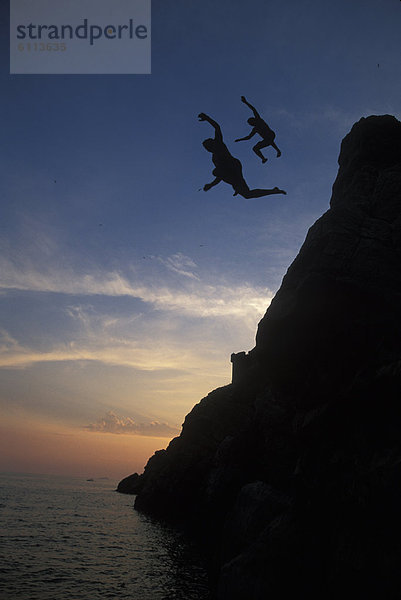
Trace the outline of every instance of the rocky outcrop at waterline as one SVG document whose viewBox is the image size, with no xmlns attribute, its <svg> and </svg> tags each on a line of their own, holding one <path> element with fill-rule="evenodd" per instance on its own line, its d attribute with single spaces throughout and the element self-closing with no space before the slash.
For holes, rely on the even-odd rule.
<svg viewBox="0 0 401 600">
<path fill-rule="evenodd" d="M 119 482 L 117 486 L 116 491 L 120 493 L 130 494 L 134 494 L 138 493 L 139 489 L 138 485 L 140 478 L 137 472 L 133 474 L 128 476 Z"/>
</svg>

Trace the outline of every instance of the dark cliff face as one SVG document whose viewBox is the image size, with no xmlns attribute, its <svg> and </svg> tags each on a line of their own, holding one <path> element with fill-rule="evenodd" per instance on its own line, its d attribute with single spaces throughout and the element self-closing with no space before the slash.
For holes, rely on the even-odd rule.
<svg viewBox="0 0 401 600">
<path fill-rule="evenodd" d="M 258 328 L 255 348 L 237 363 L 234 383 L 211 393 L 196 406 L 186 418 L 181 436 L 152 458 L 135 486 L 137 508 L 203 531 L 216 549 L 213 559 L 217 599 L 257 600 L 278 596 L 336 598 L 344 592 L 359 599 L 368 594 L 398 599 L 401 588 L 401 516 L 401 293 L 401 124 L 391 116 L 362 118 L 343 141 L 329 210 L 314 224 Z"/>
<path fill-rule="evenodd" d="M 340 169 L 334 184 L 330 210 L 321 217 L 310 230 L 301 251 L 289 269 L 277 294 L 258 328 L 254 356 L 259 358 L 260 374 L 282 393 L 284 389 L 297 405 L 320 404 L 322 400 L 319 378 L 326 387 L 325 394 L 335 396 L 352 380 L 358 371 L 378 365 L 399 355 L 401 326 L 399 319 L 399 295 L 401 288 L 400 252 L 401 218 L 400 194 L 401 184 L 401 124 L 391 116 L 363 118 L 343 140 L 339 161 Z"/>
</svg>

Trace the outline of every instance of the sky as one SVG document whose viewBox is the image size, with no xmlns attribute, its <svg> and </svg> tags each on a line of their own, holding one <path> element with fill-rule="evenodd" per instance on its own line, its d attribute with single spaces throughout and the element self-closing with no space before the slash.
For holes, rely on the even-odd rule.
<svg viewBox="0 0 401 600">
<path fill-rule="evenodd" d="M 6 1 L 0 10 L 1 219 L 0 228 L 0 471 L 121 478 L 135 471 L 141 472 L 148 458 L 178 434 L 186 414 L 210 391 L 231 382 L 230 353 L 253 348 L 258 324 L 313 222 L 328 209 L 341 141 L 356 120 L 371 114 L 391 114 L 401 118 L 401 2 L 397 0 L 247 0 L 152 0 L 152 73 L 148 75 L 9 75 L 9 15 Z M 207 192 L 198 189 L 213 179 L 211 157 L 200 144 L 214 133 L 209 124 L 196 118 L 203 111 L 219 122 L 231 153 L 241 160 L 249 187 L 282 187 L 288 194 L 249 200 L 232 196 L 232 189 L 223 183 Z M 279 159 L 271 147 L 264 150 L 269 160 L 263 165 L 252 151 L 253 141 L 233 142 L 249 133 L 250 110 L 240 101 L 241 94 L 254 104 L 275 132 L 282 155 Z"/>
</svg>

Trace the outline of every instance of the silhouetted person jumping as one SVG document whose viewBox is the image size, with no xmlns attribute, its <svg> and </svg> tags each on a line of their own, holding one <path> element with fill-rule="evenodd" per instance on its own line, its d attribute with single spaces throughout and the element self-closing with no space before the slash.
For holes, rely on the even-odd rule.
<svg viewBox="0 0 401 600">
<path fill-rule="evenodd" d="M 215 177 L 214 181 L 205 185 L 202 190 L 207 191 L 216 185 L 223 181 L 231 185 L 234 190 L 234 196 L 238 194 L 247 199 L 260 197 L 275 194 L 286 194 L 286 192 L 276 187 L 272 189 L 257 189 L 251 190 L 245 181 L 242 172 L 242 166 L 240 161 L 231 155 L 223 140 L 221 129 L 218 123 L 204 113 L 200 113 L 198 117 L 200 121 L 207 121 L 215 128 L 215 137 L 207 139 L 202 143 L 205 149 L 212 153 L 212 160 L 215 166 L 212 172 Z"/>
<path fill-rule="evenodd" d="M 274 141 L 275 137 L 275 133 L 260 116 L 256 109 L 246 100 L 245 96 L 241 96 L 242 102 L 248 106 L 254 112 L 254 117 L 250 117 L 247 121 L 253 128 L 249 135 L 235 140 L 237 142 L 247 140 L 254 136 L 255 134 L 259 134 L 263 139 L 253 147 L 253 151 L 262 159 L 262 163 L 266 163 L 268 159 L 261 153 L 261 149 L 271 145 L 277 151 L 277 158 L 281 156 L 281 152 Z"/>
</svg>

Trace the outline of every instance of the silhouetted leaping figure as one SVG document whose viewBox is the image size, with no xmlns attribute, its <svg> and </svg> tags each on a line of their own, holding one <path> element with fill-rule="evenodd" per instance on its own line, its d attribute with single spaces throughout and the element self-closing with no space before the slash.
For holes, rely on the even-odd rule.
<svg viewBox="0 0 401 600">
<path fill-rule="evenodd" d="M 241 96 L 242 102 L 248 106 L 254 112 L 254 117 L 250 117 L 247 121 L 253 128 L 249 135 L 235 140 L 237 142 L 247 140 L 254 136 L 257 132 L 263 139 L 254 146 L 253 150 L 261 159 L 264 164 L 268 159 L 261 153 L 261 149 L 271 145 L 277 151 L 277 158 L 281 156 L 281 152 L 274 141 L 275 137 L 275 133 L 260 116 L 255 107 L 254 107 L 246 100 L 245 96 Z"/>
<path fill-rule="evenodd" d="M 276 187 L 272 189 L 255 189 L 251 190 L 244 179 L 242 172 L 242 166 L 240 161 L 231 155 L 223 140 L 223 136 L 219 124 L 204 113 L 200 113 L 198 117 L 200 121 L 206 121 L 214 127 L 215 131 L 215 138 L 206 139 L 203 144 L 206 150 L 212 153 L 212 160 L 215 166 L 212 172 L 215 177 L 214 181 L 205 185 L 202 190 L 207 191 L 222 181 L 226 182 L 232 186 L 234 190 L 234 196 L 238 194 L 247 199 L 260 197 L 275 194 L 286 194 L 286 192 Z"/>
</svg>

